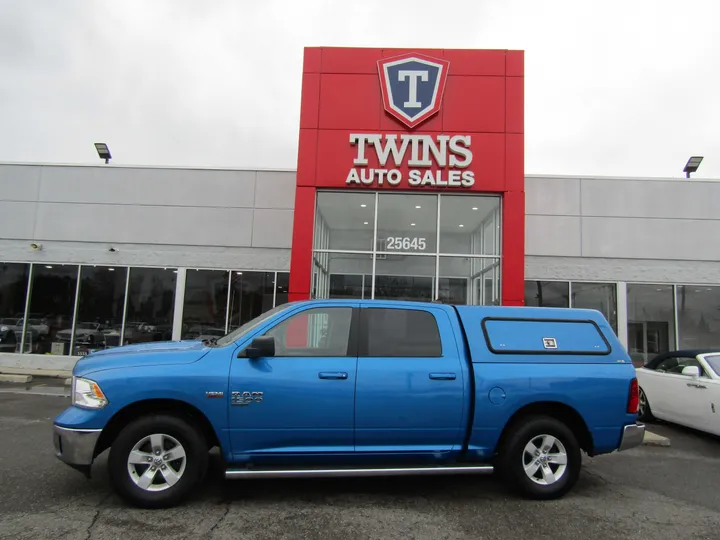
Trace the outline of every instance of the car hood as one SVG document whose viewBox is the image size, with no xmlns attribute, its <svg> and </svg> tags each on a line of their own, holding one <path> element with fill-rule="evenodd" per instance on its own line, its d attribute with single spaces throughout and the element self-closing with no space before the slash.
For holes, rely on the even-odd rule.
<svg viewBox="0 0 720 540">
<path fill-rule="evenodd" d="M 160 365 L 170 365 L 185 364 L 197 361 L 209 352 L 210 348 L 206 346 L 200 341 L 178 341 L 176 342 L 155 342 L 123 346 L 97 351 L 83 358 L 76 363 L 73 372 L 73 376 L 83 376 L 97 371 L 121 368 L 131 368 L 135 366 Z"/>
</svg>

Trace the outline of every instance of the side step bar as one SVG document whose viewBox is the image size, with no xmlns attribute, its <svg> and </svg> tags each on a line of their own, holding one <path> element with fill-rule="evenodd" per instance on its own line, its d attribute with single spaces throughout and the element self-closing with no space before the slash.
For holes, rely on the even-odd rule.
<svg viewBox="0 0 720 540">
<path fill-rule="evenodd" d="M 394 468 L 351 468 L 329 469 L 228 469 L 225 473 L 226 479 L 254 478 L 308 478 L 331 477 L 366 477 L 432 475 L 493 474 L 494 468 L 490 465 L 477 465 L 473 466 L 412 467 Z"/>
</svg>

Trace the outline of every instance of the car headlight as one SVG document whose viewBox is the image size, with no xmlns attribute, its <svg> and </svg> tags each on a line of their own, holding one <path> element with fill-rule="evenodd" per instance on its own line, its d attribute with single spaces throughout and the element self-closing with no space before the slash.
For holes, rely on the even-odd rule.
<svg viewBox="0 0 720 540">
<path fill-rule="evenodd" d="M 5 332 L 9 331 L 9 327 L 7 326 L 1 326 L 0 329 L 0 331 Z"/>
<path fill-rule="evenodd" d="M 96 409 L 101 409 L 108 404 L 108 400 L 96 382 L 88 379 L 73 377 L 72 404 L 81 408 Z"/>
</svg>

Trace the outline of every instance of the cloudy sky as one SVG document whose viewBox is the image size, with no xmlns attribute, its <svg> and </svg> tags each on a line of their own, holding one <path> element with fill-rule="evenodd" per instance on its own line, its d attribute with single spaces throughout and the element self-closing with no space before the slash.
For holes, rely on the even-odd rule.
<svg viewBox="0 0 720 540">
<path fill-rule="evenodd" d="M 720 3 L 716 0 L 566 0 L 359 0 L 0 0 L 0 162 L 98 163 L 92 142 L 108 141 L 116 164 L 295 168 L 303 46 L 345 46 L 525 49 L 526 173 L 589 174 L 680 177 L 688 155 L 706 156 L 697 177 L 720 178 Z"/>
</svg>

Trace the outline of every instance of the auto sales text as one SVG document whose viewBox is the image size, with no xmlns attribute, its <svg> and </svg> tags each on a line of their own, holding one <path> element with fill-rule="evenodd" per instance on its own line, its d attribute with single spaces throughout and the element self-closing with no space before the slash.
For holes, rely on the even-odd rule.
<svg viewBox="0 0 720 540">
<path fill-rule="evenodd" d="M 396 168 L 385 168 L 391 156 L 395 167 L 401 167 L 409 150 L 407 183 L 411 186 L 428 186 L 471 187 L 475 184 L 474 172 L 466 169 L 472 164 L 471 137 L 467 135 L 438 135 L 434 137 L 430 135 L 400 134 L 350 134 L 350 143 L 357 146 L 357 153 L 353 163 L 356 167 L 350 169 L 345 184 L 371 185 L 375 184 L 397 186 L 403 181 L 403 173 Z M 369 161 L 365 153 L 374 150 L 380 168 L 368 168 Z M 427 170 L 434 166 L 443 169 L 448 166 L 451 170 Z"/>
</svg>

